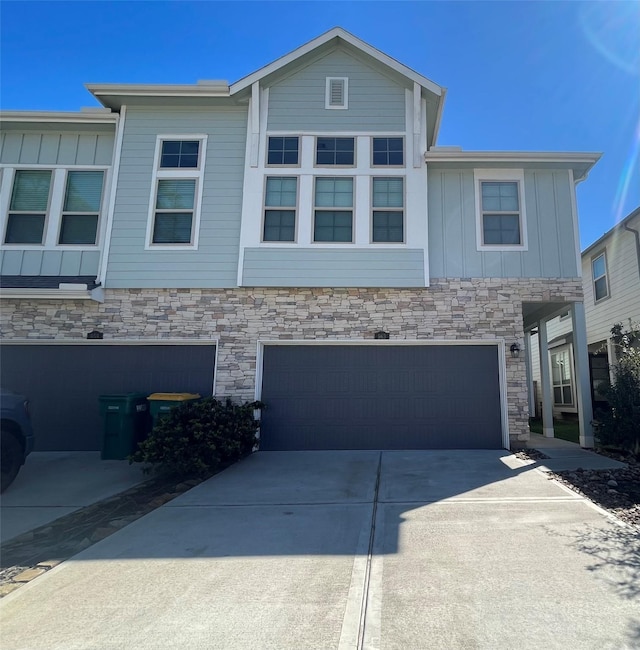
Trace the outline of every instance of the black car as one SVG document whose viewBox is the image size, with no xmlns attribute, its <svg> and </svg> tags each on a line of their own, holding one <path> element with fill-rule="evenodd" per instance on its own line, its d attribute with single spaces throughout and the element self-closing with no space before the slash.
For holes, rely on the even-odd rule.
<svg viewBox="0 0 640 650">
<path fill-rule="evenodd" d="M 26 397 L 0 389 L 1 429 L 1 447 L 0 454 L 1 476 L 1 493 L 5 490 L 14 480 L 29 453 L 33 450 L 34 438 L 29 412 L 29 403 Z"/>
</svg>

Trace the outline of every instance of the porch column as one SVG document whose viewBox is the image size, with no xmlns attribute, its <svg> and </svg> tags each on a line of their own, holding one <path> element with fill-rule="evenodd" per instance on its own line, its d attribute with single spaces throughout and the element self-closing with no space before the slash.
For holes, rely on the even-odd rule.
<svg viewBox="0 0 640 650">
<path fill-rule="evenodd" d="M 593 448 L 594 440 L 592 424 L 593 414 L 591 394 L 588 349 L 586 331 L 586 326 L 584 306 L 583 302 L 575 302 L 571 309 L 573 333 L 574 359 L 575 366 L 577 403 L 578 409 L 580 446 L 586 448 Z"/>
<path fill-rule="evenodd" d="M 548 347 L 547 325 L 545 320 L 539 321 L 539 330 L 538 339 L 539 343 L 540 363 L 541 381 L 543 436 L 554 438 L 553 416 L 552 385 L 550 371 Z"/>
<path fill-rule="evenodd" d="M 607 340 L 607 356 L 609 372 L 609 380 L 612 385 L 615 380 L 615 370 L 617 363 L 617 359 L 612 338 L 610 336 Z"/>
<path fill-rule="evenodd" d="M 531 331 L 526 331 L 524 335 L 525 359 L 526 374 L 528 394 L 529 412 L 529 417 L 535 417 L 535 396 L 533 384 L 532 366 L 531 343 Z"/>
</svg>

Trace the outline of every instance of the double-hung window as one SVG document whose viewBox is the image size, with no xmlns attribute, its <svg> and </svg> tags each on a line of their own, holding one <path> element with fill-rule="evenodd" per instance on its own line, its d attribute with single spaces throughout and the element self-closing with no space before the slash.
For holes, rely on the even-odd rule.
<svg viewBox="0 0 640 650">
<path fill-rule="evenodd" d="M 45 236 L 45 227 L 49 211 L 52 182 L 52 170 L 16 170 L 14 175 L 12 191 L 4 242 L 8 244 L 42 244 Z"/>
<path fill-rule="evenodd" d="M 58 239 L 58 243 L 62 245 L 77 245 L 81 244 L 94 245 L 96 241 L 103 187 L 104 171 L 78 171 L 70 170 L 67 174 L 64 202 Z"/>
<path fill-rule="evenodd" d="M 372 242 L 377 243 L 402 243 L 404 239 L 404 177 L 373 177 L 372 182 Z"/>
<path fill-rule="evenodd" d="M 316 177 L 315 182 L 314 237 L 315 242 L 349 243 L 353 241 L 353 177 Z"/>
<path fill-rule="evenodd" d="M 148 241 L 152 247 L 196 247 L 197 245 L 204 166 L 204 154 L 206 146 L 206 136 L 176 137 L 158 137 L 156 164 Z"/>
<path fill-rule="evenodd" d="M 298 179 L 294 177 L 267 177 L 265 191 L 265 201 L 263 235 L 263 242 L 295 242 L 296 226 L 297 186 Z"/>
<path fill-rule="evenodd" d="M 550 355 L 552 380 L 554 397 L 554 404 L 558 406 L 568 406 L 573 405 L 572 370 L 571 367 L 571 356 L 569 346 L 558 350 L 554 350 Z"/>
<path fill-rule="evenodd" d="M 609 296 L 607 272 L 606 254 L 605 251 L 593 258 L 591 263 L 592 269 L 593 282 L 594 302 L 601 300 Z"/>
<path fill-rule="evenodd" d="M 477 219 L 478 249 L 503 250 L 524 249 L 526 245 L 526 232 L 524 207 L 522 195 L 523 175 L 516 170 L 512 171 L 500 170 L 493 171 L 485 170 L 476 170 L 477 194 Z"/>
</svg>

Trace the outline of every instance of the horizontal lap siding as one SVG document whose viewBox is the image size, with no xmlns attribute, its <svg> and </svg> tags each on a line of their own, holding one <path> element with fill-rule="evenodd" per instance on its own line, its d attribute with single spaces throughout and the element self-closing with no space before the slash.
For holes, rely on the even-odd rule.
<svg viewBox="0 0 640 650">
<path fill-rule="evenodd" d="M 477 251 L 476 230 L 475 189 L 473 169 L 447 171 L 430 169 L 428 178 L 429 214 L 429 249 L 430 273 L 432 277 L 523 277 L 578 278 L 571 199 L 572 189 L 567 171 L 525 170 L 524 178 L 528 244 L 528 251 Z"/>
<path fill-rule="evenodd" d="M 172 108 L 156 109 L 129 107 L 126 117 L 106 286 L 110 288 L 148 288 L 229 287 L 236 286 L 247 117 L 246 108 L 212 109 L 190 109 Z M 152 184 L 154 155 L 157 135 L 184 135 L 208 133 L 198 250 L 167 251 L 144 250 Z"/>
<path fill-rule="evenodd" d="M 283 131 L 405 131 L 405 89 L 375 69 L 341 50 L 337 50 L 277 83 L 269 88 L 269 104 L 268 129 Z M 326 77 L 348 77 L 348 110 L 325 109 L 325 91 Z"/>
<path fill-rule="evenodd" d="M 247 286 L 354 287 L 415 287 L 424 286 L 424 259 L 422 250 L 369 250 L 357 249 L 351 250 L 264 248 L 250 248 L 245 250 L 243 273 L 243 284 Z"/>
</svg>

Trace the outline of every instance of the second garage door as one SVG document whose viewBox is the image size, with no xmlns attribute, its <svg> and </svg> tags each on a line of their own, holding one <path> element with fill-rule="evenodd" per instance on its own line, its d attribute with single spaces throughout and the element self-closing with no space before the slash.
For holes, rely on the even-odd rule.
<svg viewBox="0 0 640 650">
<path fill-rule="evenodd" d="M 262 413 L 261 450 L 365 449 L 418 449 L 503 448 L 502 435 L 498 351 L 496 345 L 431 345 L 409 346 L 375 345 L 285 345 L 265 346 L 261 400 L 268 406 Z"/>
</svg>

